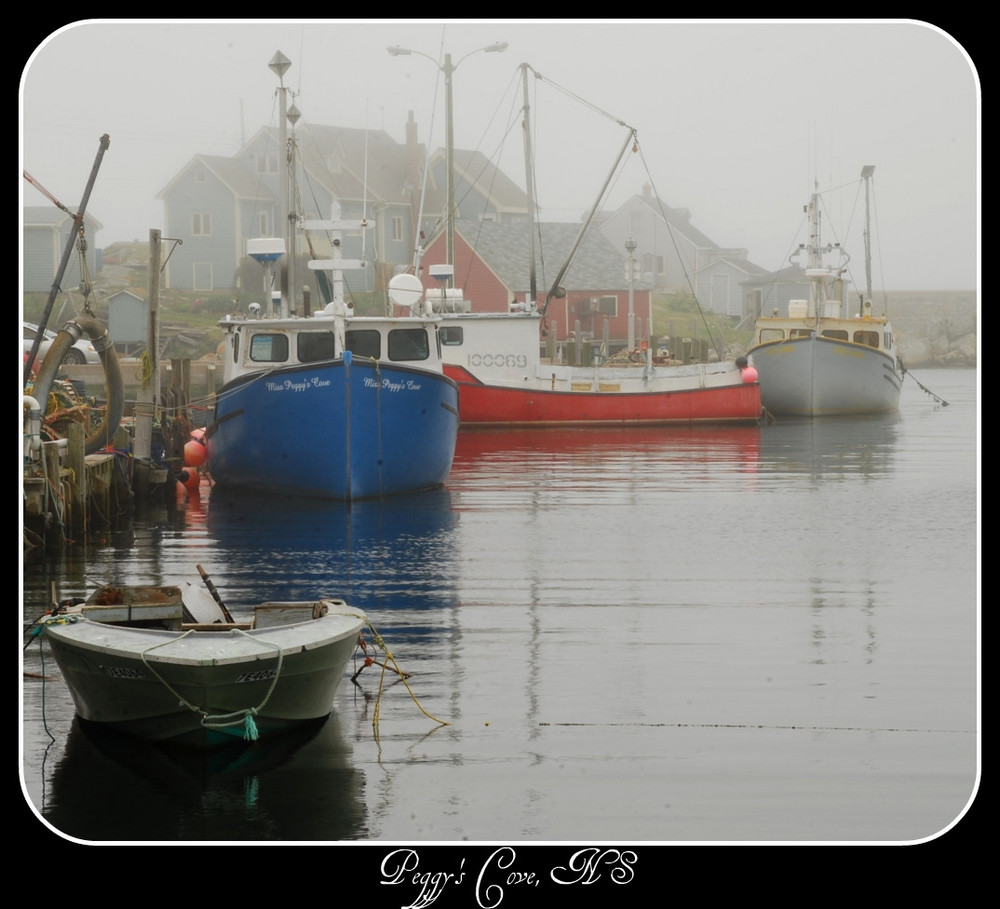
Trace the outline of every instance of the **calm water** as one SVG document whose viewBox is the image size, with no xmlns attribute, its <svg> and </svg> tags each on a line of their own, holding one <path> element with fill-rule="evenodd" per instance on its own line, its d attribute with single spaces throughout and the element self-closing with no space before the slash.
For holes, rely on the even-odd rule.
<svg viewBox="0 0 1000 909">
<path fill-rule="evenodd" d="M 760 428 L 463 432 L 446 490 L 355 507 L 269 500 L 238 502 L 208 489 L 173 513 L 145 515 L 132 529 L 75 548 L 58 561 L 28 556 L 23 567 L 23 620 L 26 627 L 47 607 L 53 583 L 60 597 L 84 595 L 98 584 L 176 583 L 204 567 L 236 617 L 257 601 L 342 595 L 366 611 L 409 682 L 372 666 L 342 685 L 332 719 L 306 736 L 207 760 L 87 732 L 74 721 L 71 700 L 47 648 L 36 640 L 24 650 L 22 776 L 28 805 L 63 836 L 87 841 L 682 842 L 736 841 L 907 842 L 934 836 L 961 816 L 978 782 L 978 498 L 976 373 L 958 370 L 917 373 L 920 382 L 951 405 L 944 408 L 907 376 L 898 417 L 785 423 Z"/>
</svg>

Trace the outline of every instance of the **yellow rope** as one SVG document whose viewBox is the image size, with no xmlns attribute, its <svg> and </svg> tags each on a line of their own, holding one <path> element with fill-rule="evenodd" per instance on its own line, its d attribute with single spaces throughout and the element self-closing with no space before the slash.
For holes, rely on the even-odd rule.
<svg viewBox="0 0 1000 909">
<path fill-rule="evenodd" d="M 148 388 L 154 372 L 151 358 L 148 350 L 144 350 L 138 359 L 135 372 L 136 378 L 144 389 Z"/>
<path fill-rule="evenodd" d="M 380 635 L 370 622 L 366 623 L 373 637 L 373 641 L 385 654 L 387 662 L 391 661 L 395 670 L 399 675 L 413 700 L 424 715 L 441 725 L 450 725 L 448 721 L 441 720 L 433 716 L 422 706 L 406 680 L 406 675 L 402 671 Z M 387 667 L 383 664 L 380 679 L 379 688 L 373 713 L 373 728 L 377 743 L 379 735 L 378 727 L 380 712 L 380 703 Z"/>
</svg>

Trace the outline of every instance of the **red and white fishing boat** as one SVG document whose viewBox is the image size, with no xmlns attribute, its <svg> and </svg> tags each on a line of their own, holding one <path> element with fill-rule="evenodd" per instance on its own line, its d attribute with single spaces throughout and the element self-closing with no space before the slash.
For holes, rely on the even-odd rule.
<svg viewBox="0 0 1000 909">
<path fill-rule="evenodd" d="M 542 355 L 542 314 L 536 307 L 515 313 L 443 312 L 440 330 L 445 374 L 458 383 L 460 425 L 599 425 L 632 424 L 755 423 L 762 415 L 760 388 L 754 369 L 731 362 L 676 364 L 663 357 L 654 357 L 648 347 L 589 366 L 568 365 Z M 435 309 L 432 291 L 426 305 Z"/>
<path fill-rule="evenodd" d="M 440 336 L 444 373 L 458 384 L 460 426 L 497 425 L 569 425 L 755 423 L 762 417 L 761 394 L 756 372 L 743 357 L 736 361 L 680 362 L 652 351 L 650 338 L 606 358 L 596 349 L 584 366 L 576 349 L 566 363 L 547 333 L 546 311 L 551 301 L 566 296 L 560 284 L 574 258 L 611 180 L 609 176 L 565 263 L 541 304 L 536 293 L 533 239 L 528 258 L 529 287 L 522 302 L 512 303 L 505 312 L 477 312 L 459 289 L 447 286 L 454 276 L 454 264 L 431 266 L 427 271 L 437 286 L 426 288 L 414 273 L 396 274 L 388 284 L 392 302 L 416 313 L 441 315 Z M 522 63 L 525 85 L 523 129 L 526 161 L 531 161 L 527 91 L 527 65 Z M 533 236 L 533 176 L 528 177 L 528 236 Z M 618 159 L 637 144 L 636 132 L 631 127 Z M 454 222 L 449 218 L 448 231 L 454 232 Z M 419 266 L 419 250 L 413 269 Z"/>
</svg>

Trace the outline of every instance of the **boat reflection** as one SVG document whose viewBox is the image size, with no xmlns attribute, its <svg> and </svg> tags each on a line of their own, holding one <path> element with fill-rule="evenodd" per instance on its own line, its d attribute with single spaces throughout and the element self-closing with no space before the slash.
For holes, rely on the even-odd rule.
<svg viewBox="0 0 1000 909">
<path fill-rule="evenodd" d="M 217 563 L 206 567 L 235 617 L 241 604 L 337 595 L 365 612 L 378 631 L 390 622 L 428 634 L 444 619 L 443 613 L 457 603 L 455 533 L 458 518 L 449 489 L 439 488 L 425 492 L 351 503 L 271 497 L 234 497 L 213 489 L 207 507 L 206 533 L 212 542 L 205 558 Z"/>
<path fill-rule="evenodd" d="M 624 455 L 643 459 L 664 461 L 693 459 L 755 461 L 759 453 L 761 430 L 759 426 L 649 426 L 546 428 L 474 428 L 460 432 L 451 475 L 453 479 L 485 462 L 492 464 L 528 460 L 552 463 L 552 459 L 574 459 Z"/>
<path fill-rule="evenodd" d="M 211 753 L 147 743 L 74 718 L 62 758 L 53 770 L 44 805 L 36 806 L 45 820 L 64 836 L 89 842 L 324 841 L 361 839 L 367 836 L 362 772 L 351 766 L 351 751 L 343 736 L 336 712 L 325 721 L 268 741 L 236 745 Z"/>
<path fill-rule="evenodd" d="M 764 427 L 761 433 L 761 472 L 778 473 L 788 476 L 799 474 L 834 476 L 838 474 L 870 476 L 880 476 L 889 471 L 895 460 L 900 414 L 791 419 L 786 418 Z"/>
</svg>

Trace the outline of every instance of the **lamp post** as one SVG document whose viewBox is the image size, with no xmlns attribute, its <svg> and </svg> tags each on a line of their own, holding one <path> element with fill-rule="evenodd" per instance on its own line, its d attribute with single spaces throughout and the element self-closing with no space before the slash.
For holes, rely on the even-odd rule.
<svg viewBox="0 0 1000 909">
<path fill-rule="evenodd" d="M 425 53 L 398 46 L 386 48 L 391 56 L 416 55 L 424 57 L 432 61 L 444 75 L 445 80 L 446 118 L 447 192 L 447 264 L 454 266 L 454 228 L 455 216 L 454 193 L 454 155 L 453 88 L 452 75 L 462 61 L 473 54 L 480 52 L 494 53 L 505 51 L 508 46 L 507 42 L 499 42 L 471 51 L 452 64 L 451 54 L 445 54 L 443 64 L 438 63 L 436 59 Z M 448 279 L 448 285 L 453 286 L 454 281 L 452 277 Z"/>
<path fill-rule="evenodd" d="M 635 267 L 634 252 L 637 247 L 636 242 L 630 235 L 625 242 L 625 248 L 627 252 L 627 258 L 628 300 L 628 349 L 633 350 L 635 346 L 634 315 L 634 285 Z"/>
</svg>

